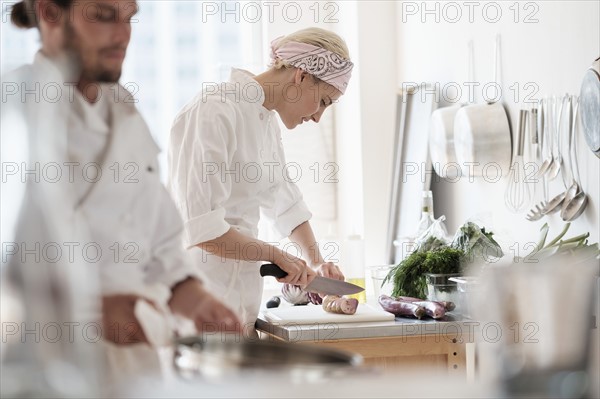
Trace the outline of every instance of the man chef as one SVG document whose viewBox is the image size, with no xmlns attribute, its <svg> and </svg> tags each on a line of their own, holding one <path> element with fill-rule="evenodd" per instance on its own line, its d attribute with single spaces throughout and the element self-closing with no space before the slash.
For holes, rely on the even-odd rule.
<svg viewBox="0 0 600 399">
<path fill-rule="evenodd" d="M 15 255 L 6 259 L 11 269 L 22 270 L 19 280 L 24 284 L 32 277 L 48 274 L 49 298 L 71 297 L 70 306 L 83 308 L 84 296 L 72 296 L 73 292 L 85 293 L 84 284 L 98 283 L 101 299 L 96 297 L 111 367 L 118 375 L 120 368 L 139 371 L 158 366 L 145 343 L 150 340 L 136 317 L 140 308 L 155 310 L 169 321 L 174 314 L 193 321 L 197 329 L 237 331 L 241 329 L 237 316 L 206 290 L 187 258 L 181 243 L 182 223 L 171 198 L 159 179 L 157 156 L 159 151 L 142 117 L 133 104 L 131 93 L 118 84 L 131 33 L 131 21 L 137 10 L 136 0 L 24 0 L 13 5 L 11 21 L 22 29 L 39 28 L 42 45 L 33 62 L 3 77 L 2 148 L 3 162 L 25 160 L 28 168 L 34 168 L 33 164 L 58 165 L 61 179 L 31 179 L 12 190 L 3 190 L 3 202 L 10 196 L 18 196 L 20 205 L 11 211 L 13 226 L 7 226 L 3 220 L 2 233 L 10 231 L 15 241 L 31 248 L 40 243 L 71 243 L 70 248 L 75 248 L 75 260 L 64 256 L 53 266 L 48 261 Z M 47 89 L 33 96 L 30 91 L 55 88 L 51 95 Z"/>
</svg>

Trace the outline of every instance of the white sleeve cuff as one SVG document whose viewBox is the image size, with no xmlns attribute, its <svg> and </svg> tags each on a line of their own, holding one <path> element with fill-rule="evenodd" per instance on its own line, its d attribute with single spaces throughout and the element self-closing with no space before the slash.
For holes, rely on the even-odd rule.
<svg viewBox="0 0 600 399">
<path fill-rule="evenodd" d="M 219 208 L 212 211 L 189 220 L 185 222 L 184 245 L 187 249 L 189 249 L 201 243 L 212 240 L 221 236 L 228 232 L 231 227 L 230 224 L 225 221 L 225 208 Z"/>
<path fill-rule="evenodd" d="M 277 217 L 274 223 L 274 230 L 279 235 L 278 239 L 282 239 L 290 236 L 293 230 L 301 224 L 312 219 L 312 214 L 303 200 L 300 200 L 291 206 L 288 210 L 277 216 Z"/>
</svg>

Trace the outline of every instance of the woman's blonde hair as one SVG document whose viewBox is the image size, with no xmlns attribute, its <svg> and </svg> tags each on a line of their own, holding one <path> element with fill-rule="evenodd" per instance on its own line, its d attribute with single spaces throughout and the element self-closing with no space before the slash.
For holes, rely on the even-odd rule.
<svg viewBox="0 0 600 399">
<path fill-rule="evenodd" d="M 322 48 L 332 52 L 349 61 L 350 57 L 348 48 L 345 42 L 340 36 L 333 32 L 319 28 L 313 27 L 309 28 L 303 29 L 285 36 L 277 41 L 274 47 L 274 51 L 278 49 L 282 46 L 290 42 L 295 42 L 308 44 Z M 288 68 L 292 67 L 287 62 L 278 58 L 273 61 L 272 67 L 275 69 Z"/>
</svg>

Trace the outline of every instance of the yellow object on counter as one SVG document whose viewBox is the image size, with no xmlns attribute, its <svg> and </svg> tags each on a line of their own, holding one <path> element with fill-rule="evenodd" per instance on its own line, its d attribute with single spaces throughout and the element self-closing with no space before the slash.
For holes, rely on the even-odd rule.
<svg viewBox="0 0 600 399">
<path fill-rule="evenodd" d="M 356 294 L 346 296 L 349 298 L 356 298 L 359 302 L 360 303 L 366 303 L 366 291 L 364 290 Z M 346 279 L 347 282 L 353 284 L 357 285 L 363 288 L 365 288 L 365 279 L 364 277 L 362 278 L 352 278 Z"/>
</svg>

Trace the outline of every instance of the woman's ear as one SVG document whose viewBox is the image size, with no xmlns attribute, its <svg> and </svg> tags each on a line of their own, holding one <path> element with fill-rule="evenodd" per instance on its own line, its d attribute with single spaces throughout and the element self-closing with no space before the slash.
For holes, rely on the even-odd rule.
<svg viewBox="0 0 600 399">
<path fill-rule="evenodd" d="M 295 73 L 295 77 L 294 78 L 295 84 L 299 84 L 304 81 L 304 80 L 310 76 L 310 74 L 298 68 L 297 68 Z"/>
</svg>

